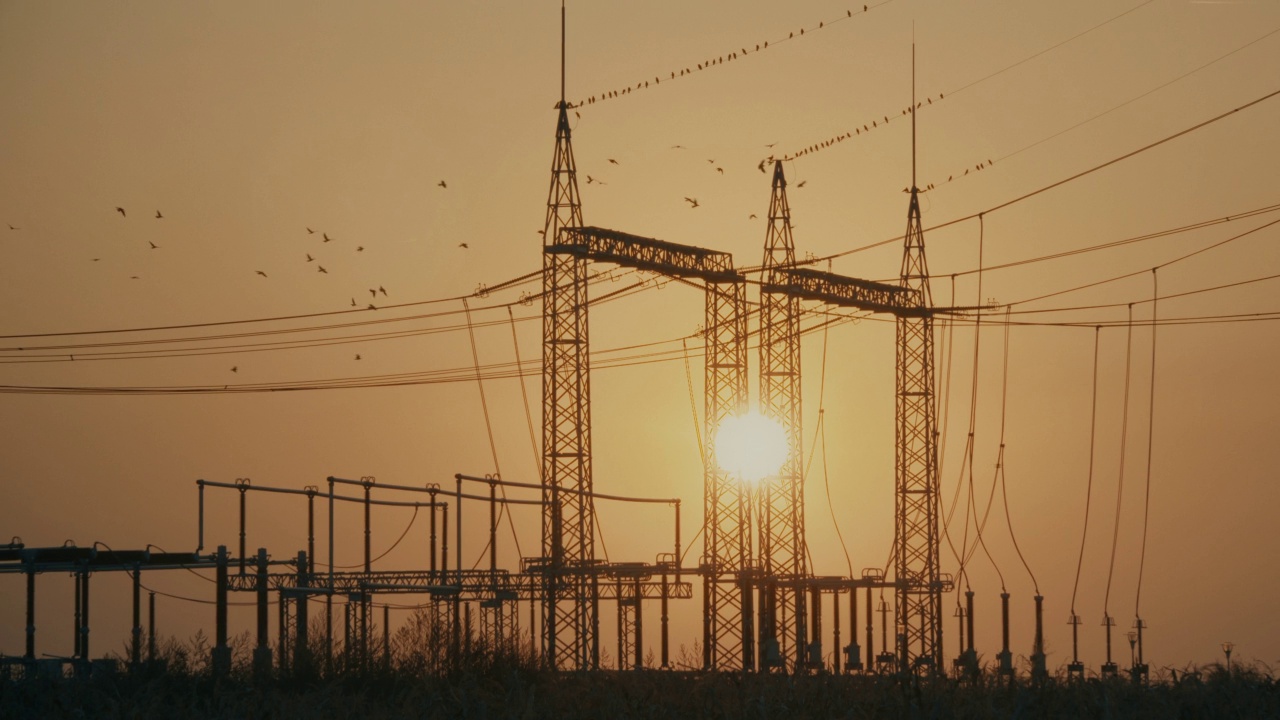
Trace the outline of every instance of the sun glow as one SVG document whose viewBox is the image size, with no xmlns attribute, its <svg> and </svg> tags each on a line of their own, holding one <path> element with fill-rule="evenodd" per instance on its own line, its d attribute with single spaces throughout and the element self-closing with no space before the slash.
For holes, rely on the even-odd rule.
<svg viewBox="0 0 1280 720">
<path fill-rule="evenodd" d="M 778 473 L 788 455 L 788 444 L 785 431 L 778 422 L 753 411 L 740 415 L 727 417 L 721 423 L 715 436 L 715 454 L 717 465 L 726 472 L 746 482 L 756 482 Z"/>
</svg>

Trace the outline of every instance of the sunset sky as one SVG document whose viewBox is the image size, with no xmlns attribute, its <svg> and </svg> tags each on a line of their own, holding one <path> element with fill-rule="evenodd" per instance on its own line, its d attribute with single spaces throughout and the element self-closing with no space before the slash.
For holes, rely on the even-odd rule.
<svg viewBox="0 0 1280 720">
<path fill-rule="evenodd" d="M 739 268 L 760 263 L 770 189 L 758 163 L 867 126 L 870 131 L 785 164 L 798 256 L 830 257 L 834 273 L 882 281 L 898 277 L 911 173 L 912 42 L 915 38 L 919 187 L 935 304 L 1012 304 L 1003 422 L 1004 306 L 983 320 L 977 351 L 972 320 L 938 330 L 942 449 L 941 495 L 955 549 L 975 546 L 974 517 L 990 516 L 968 577 L 977 597 L 978 652 L 991 660 L 999 649 L 999 579 L 1012 595 L 1014 656 L 1030 654 L 1033 583 L 1014 550 L 995 473 L 1002 423 L 1008 508 L 1016 538 L 1044 597 L 1049 668 L 1071 661 L 1070 610 L 1089 484 L 1093 357 L 1098 338 L 1098 389 L 1089 523 L 1075 608 L 1081 619 L 1081 659 L 1094 670 L 1103 662 L 1103 608 L 1117 619 L 1115 660 L 1129 664 L 1123 636 L 1134 619 L 1144 513 L 1149 508 L 1140 610 L 1152 668 L 1220 660 L 1220 642 L 1234 640 L 1237 659 L 1280 663 L 1276 466 L 1280 465 L 1280 227 L 1280 177 L 1280 95 L 1010 206 L 1005 204 L 1280 91 L 1280 4 L 1273 0 L 1032 3 L 895 0 L 864 6 L 823 0 L 725 3 L 577 1 L 568 4 L 567 95 L 572 103 L 660 78 L 663 82 L 578 109 L 571 119 L 585 223 L 732 253 Z M 0 534 L 35 545 L 196 548 L 196 479 L 303 488 L 330 475 L 406 485 L 449 484 L 457 472 L 536 482 L 537 467 L 514 363 L 513 328 L 530 373 L 523 384 L 539 438 L 540 305 L 517 302 L 537 281 L 469 300 L 479 362 L 504 376 L 483 382 L 499 466 L 490 452 L 461 296 L 538 270 L 559 94 L 559 2 L 0 2 L 0 304 L 0 471 Z M 686 545 L 702 523 L 700 291 L 651 286 L 591 309 L 595 487 L 599 492 L 681 498 Z M 871 317 L 831 328 L 817 333 L 803 337 L 807 534 L 816 574 L 848 574 L 831 516 L 839 523 L 854 570 L 884 565 L 893 538 L 893 323 Z M 670 510 L 599 503 L 598 514 L 609 559 L 650 561 L 670 549 Z M 248 543 L 283 559 L 306 547 L 305 503 L 290 497 L 252 497 Z M 38 578 L 38 652 L 71 655 L 72 579 Z M 127 577 L 95 578 L 93 652 L 121 651 L 129 629 Z M 23 581 L 0 576 L 0 654 L 23 652 Z M 182 637 L 213 626 L 212 607 L 161 596 L 158 629 Z M 205 547 L 237 544 L 234 496 L 209 494 Z M 378 568 L 424 568 L 427 524 L 422 516 Z M 212 585 L 185 573 L 143 575 L 147 586 L 173 595 L 212 599 Z M 357 511 L 341 511 L 335 564 L 360 562 L 362 535 Z M 672 605 L 672 647 L 700 639 L 700 599 Z M 374 554 L 389 548 L 411 520 L 399 507 L 375 514 Z M 539 554 L 537 509 L 513 509 L 522 555 Z M 486 509 L 467 506 L 467 565 L 481 553 Z M 1158 271 L 1159 319 L 1203 318 L 1156 328 L 1154 399 L 1151 395 L 1153 266 Z M 955 594 L 944 598 L 945 658 L 955 657 Z M 972 486 L 963 463 L 977 356 Z M 591 289 L 596 297 L 648 277 L 620 270 Z M 828 491 L 814 430 L 824 408 Z M 252 630 L 252 607 L 232 611 L 232 633 Z M 500 564 L 519 566 L 510 531 L 503 530 Z M 1127 434 L 1123 429 L 1126 341 L 1131 340 Z M 145 387 L 157 394 L 101 395 L 91 389 Z M 957 573 L 957 556 L 943 543 L 943 571 Z M 614 654 L 610 607 L 601 644 Z M 739 58 L 698 71 L 696 65 L 737 52 Z M 657 622 L 646 624 L 646 644 L 657 647 Z"/>
</svg>

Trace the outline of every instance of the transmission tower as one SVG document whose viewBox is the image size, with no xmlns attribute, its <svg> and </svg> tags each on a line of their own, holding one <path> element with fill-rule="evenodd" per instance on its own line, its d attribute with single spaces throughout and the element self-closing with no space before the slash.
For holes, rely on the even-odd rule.
<svg viewBox="0 0 1280 720">
<path fill-rule="evenodd" d="M 592 483 L 587 286 L 587 261 L 578 255 L 551 251 L 562 228 L 582 227 L 583 222 L 564 91 L 565 19 L 563 4 L 561 16 L 561 95 L 544 234 L 543 277 L 543 393 L 542 397 L 543 549 L 542 637 L 544 663 L 550 668 L 589 669 L 598 667 L 598 604 L 594 599 L 594 510 L 591 500 Z"/>
<path fill-rule="evenodd" d="M 744 412 L 748 401 L 747 374 L 747 322 L 745 284 L 740 277 L 730 282 L 706 281 L 705 328 L 705 422 L 707 439 L 704 461 L 704 499 L 705 551 L 701 564 L 704 580 L 703 664 L 706 669 L 753 669 L 755 660 L 752 609 L 752 584 L 749 576 L 750 546 L 747 493 L 741 482 L 719 468 L 715 453 L 716 434 L 724 418 Z"/>
<path fill-rule="evenodd" d="M 934 378 L 933 322 L 929 281 L 915 174 L 914 49 L 913 45 L 912 180 L 900 284 L 913 292 L 909 295 L 917 304 L 918 312 L 898 312 L 896 323 L 896 416 L 895 571 L 898 584 L 896 615 L 900 669 L 942 669 L 942 582 L 939 563 L 937 433 Z"/>
<path fill-rule="evenodd" d="M 807 573 L 804 525 L 799 314 L 799 299 L 787 293 L 772 292 L 766 289 L 777 282 L 777 274 L 796 264 L 785 178 L 781 161 L 775 161 L 763 263 L 764 273 L 760 305 L 760 413 L 777 421 L 787 434 L 789 453 L 777 477 L 766 482 L 762 490 L 762 515 L 760 533 L 760 559 L 765 578 L 760 600 L 760 669 L 782 668 L 786 658 L 803 661 L 807 645 L 805 592 L 796 585 Z"/>
</svg>

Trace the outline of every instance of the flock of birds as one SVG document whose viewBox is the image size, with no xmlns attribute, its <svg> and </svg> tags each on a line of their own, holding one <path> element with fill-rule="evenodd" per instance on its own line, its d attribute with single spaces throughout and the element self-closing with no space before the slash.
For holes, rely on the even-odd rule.
<svg viewBox="0 0 1280 720">
<path fill-rule="evenodd" d="M 696 197 L 684 196 L 683 200 L 688 204 L 690 209 L 695 209 L 703 206 Z M 725 172 L 724 168 L 717 163 L 716 159 L 706 159 L 707 163 L 712 166 L 717 174 L 723 176 Z M 587 173 L 586 178 L 586 185 L 607 185 L 607 183 Z M 757 169 L 763 174 L 769 174 L 766 165 L 770 160 L 760 160 Z M 615 166 L 621 166 L 620 162 L 614 158 L 606 158 L 608 163 Z M 688 148 L 679 144 L 670 146 L 672 150 L 687 150 Z M 803 180 L 796 184 L 796 188 L 802 188 L 806 186 L 808 180 Z M 768 149 L 775 147 L 778 143 L 770 143 L 763 146 Z M 757 219 L 757 215 L 753 213 L 748 216 L 749 220 Z M 442 180 L 439 186 L 446 187 Z M 543 230 L 538 232 L 543 235 Z"/>
<path fill-rule="evenodd" d="M 319 274 L 329 274 L 329 270 L 319 263 L 316 257 L 310 252 L 305 252 L 305 263 L 314 263 Z M 389 291 L 381 284 L 374 288 L 368 288 L 371 298 L 376 299 L 380 293 L 384 297 L 389 297 Z M 322 244 L 334 242 L 336 238 L 329 235 L 327 231 L 319 231 Z M 125 207 L 117 206 L 113 209 L 123 218 L 128 218 L 128 212 Z M 157 244 L 153 241 L 148 240 L 149 250 L 160 250 L 163 246 Z M 270 278 L 266 270 L 256 269 L 254 274 L 263 278 Z M 166 218 L 161 210 L 155 210 L 154 220 L 162 220 Z M 359 309 L 360 305 L 354 296 L 350 298 L 350 307 Z M 7 223 L 8 231 L 22 231 L 22 227 Z M 377 310 L 378 308 L 374 303 L 370 302 L 365 304 L 364 310 Z M 317 234 L 317 230 L 305 225 L 305 230 L 308 236 Z M 366 248 L 362 245 L 356 245 L 354 252 L 363 253 Z M 469 249 L 469 243 L 463 242 L 458 244 L 460 249 Z M 446 181 L 442 180 L 437 185 L 442 188 L 448 188 Z M 238 373 L 240 368 L 236 365 L 230 368 L 230 372 Z M 136 275 L 131 275 L 130 280 L 140 280 L 142 276 Z M 362 360 L 362 355 L 358 353 L 353 356 L 356 361 Z M 90 260 L 95 263 L 101 261 L 100 257 L 95 257 Z"/>
</svg>

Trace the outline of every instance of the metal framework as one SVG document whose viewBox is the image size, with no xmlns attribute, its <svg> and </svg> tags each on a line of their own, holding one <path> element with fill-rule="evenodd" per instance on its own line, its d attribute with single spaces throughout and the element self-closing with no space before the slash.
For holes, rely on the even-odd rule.
<svg viewBox="0 0 1280 720">
<path fill-rule="evenodd" d="M 747 320 L 744 279 L 733 268 L 731 254 L 593 227 L 566 227 L 560 232 L 559 243 L 548 251 L 650 271 L 673 277 L 701 279 L 705 288 L 705 406 L 706 440 L 704 463 L 704 509 L 705 551 L 698 569 L 704 580 L 703 664 L 707 669 L 753 668 L 754 661 L 750 552 L 745 491 L 740 482 L 721 471 L 714 460 L 716 431 L 724 417 L 743 412 L 747 404 Z M 631 617 L 620 611 L 620 621 Z"/>
<path fill-rule="evenodd" d="M 781 161 L 775 161 L 763 263 L 764 271 L 760 299 L 760 412 L 780 423 L 788 438 L 789 455 L 777 477 L 767 481 L 762 491 L 759 557 L 765 579 L 759 606 L 760 669 L 783 669 L 785 661 L 803 662 L 807 641 L 805 592 L 785 583 L 808 576 L 804 517 L 799 316 L 799 299 L 791 294 L 769 291 L 781 272 L 796 263 L 785 177 Z"/>
<path fill-rule="evenodd" d="M 591 435 L 586 260 L 575 254 L 546 251 L 557 240 L 561 228 L 583 226 L 582 213 L 564 91 L 564 11 L 562 7 L 561 99 L 558 105 L 556 141 L 544 229 L 543 286 L 542 480 L 543 484 L 542 552 L 550 564 L 544 576 L 542 633 L 543 663 L 550 668 L 585 669 L 598 667 L 598 608 L 591 600 L 591 588 L 584 584 L 585 575 L 566 572 L 591 565 L 595 559 L 595 517 L 590 495 L 592 488 Z"/>
</svg>

